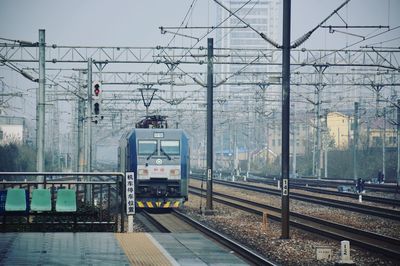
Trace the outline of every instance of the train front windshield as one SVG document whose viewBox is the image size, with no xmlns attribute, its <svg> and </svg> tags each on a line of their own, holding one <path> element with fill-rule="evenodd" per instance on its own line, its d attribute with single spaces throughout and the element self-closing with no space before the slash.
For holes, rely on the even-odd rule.
<svg viewBox="0 0 400 266">
<path fill-rule="evenodd" d="M 161 140 L 159 144 L 159 150 L 158 148 L 158 144 L 156 140 L 139 140 L 138 143 L 138 155 L 141 156 L 160 156 L 158 155 L 170 157 L 171 156 L 179 156 L 180 154 L 180 141 L 178 140 Z"/>
<path fill-rule="evenodd" d="M 149 155 L 153 154 L 157 152 L 157 141 L 147 140 L 139 140 L 138 143 L 138 154 L 141 155 Z"/>
<path fill-rule="evenodd" d="M 169 155 L 176 155 L 174 156 L 180 155 L 180 145 L 178 140 L 162 140 L 160 144 L 160 147 L 163 152 Z"/>
</svg>

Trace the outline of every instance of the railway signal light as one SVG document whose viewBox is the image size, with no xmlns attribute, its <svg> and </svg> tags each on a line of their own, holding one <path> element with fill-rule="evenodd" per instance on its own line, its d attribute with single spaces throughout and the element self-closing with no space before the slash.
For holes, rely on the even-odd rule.
<svg viewBox="0 0 400 266">
<path fill-rule="evenodd" d="M 93 98 L 95 99 L 99 97 L 100 97 L 101 89 L 101 83 L 99 81 L 95 81 L 94 83 L 93 81 L 93 96 L 94 96 Z"/>
<path fill-rule="evenodd" d="M 101 107 L 100 106 L 101 102 L 101 98 L 102 86 L 101 82 L 97 81 L 95 81 L 94 83 L 93 81 L 92 92 L 92 112 L 94 116 L 94 122 L 97 124 L 99 118 L 103 120 L 103 116 L 100 116 L 100 111 Z"/>
<path fill-rule="evenodd" d="M 94 113 L 96 116 L 100 114 L 100 103 L 99 102 L 95 102 L 94 105 Z"/>
<path fill-rule="evenodd" d="M 97 98 L 99 96 L 100 92 L 100 87 L 99 83 L 96 83 L 94 86 L 94 94 Z"/>
</svg>

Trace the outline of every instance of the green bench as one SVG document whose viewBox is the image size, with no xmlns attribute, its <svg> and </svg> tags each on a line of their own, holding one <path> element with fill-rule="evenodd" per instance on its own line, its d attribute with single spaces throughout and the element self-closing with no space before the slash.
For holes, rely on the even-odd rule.
<svg viewBox="0 0 400 266">
<path fill-rule="evenodd" d="M 5 207 L 5 212 L 27 211 L 26 194 L 25 189 L 8 189 L 7 192 Z M 76 194 L 75 190 L 71 189 L 60 189 L 57 191 L 56 208 L 56 212 L 76 212 L 77 208 L 76 203 Z M 30 206 L 32 211 L 52 211 L 51 196 L 50 190 L 46 189 L 34 189 L 32 192 L 32 197 Z"/>
<path fill-rule="evenodd" d="M 5 205 L 5 211 L 26 211 L 27 207 L 26 200 L 26 193 L 24 189 L 8 189 L 7 192 L 6 200 Z"/>
<path fill-rule="evenodd" d="M 56 210 L 58 212 L 76 212 L 76 195 L 75 190 L 69 189 L 61 189 L 57 191 Z"/>
<path fill-rule="evenodd" d="M 31 206 L 31 210 L 34 211 L 51 211 L 52 209 L 51 198 L 51 194 L 49 189 L 34 189 L 32 193 Z"/>
</svg>

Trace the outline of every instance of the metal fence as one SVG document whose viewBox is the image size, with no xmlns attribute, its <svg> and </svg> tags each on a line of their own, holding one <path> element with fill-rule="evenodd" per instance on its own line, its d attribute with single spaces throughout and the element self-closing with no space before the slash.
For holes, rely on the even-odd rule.
<svg viewBox="0 0 400 266">
<path fill-rule="evenodd" d="M 90 173 L 86 172 L 63 173 L 58 172 L 0 172 L 0 214 L 2 231 L 122 231 L 124 230 L 124 209 L 123 186 L 124 174 L 116 172 Z M 5 208 L 7 190 L 13 188 L 21 188 L 25 190 L 27 207 L 25 211 L 6 211 Z M 51 211 L 31 211 L 30 206 L 33 191 L 40 188 L 43 189 L 49 189 L 51 197 Z M 64 212 L 56 210 L 57 192 L 61 189 L 70 189 L 75 192 L 76 202 L 76 211 Z"/>
</svg>

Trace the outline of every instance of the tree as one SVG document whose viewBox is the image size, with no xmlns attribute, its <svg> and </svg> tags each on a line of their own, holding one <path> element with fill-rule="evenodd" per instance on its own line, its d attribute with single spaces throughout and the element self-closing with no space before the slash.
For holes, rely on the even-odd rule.
<svg viewBox="0 0 400 266">
<path fill-rule="evenodd" d="M 36 156 L 35 152 L 33 148 L 27 145 L 21 145 L 13 143 L 0 146 L 0 171 L 4 172 L 31 171 L 35 171 L 35 166 Z"/>
</svg>

